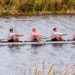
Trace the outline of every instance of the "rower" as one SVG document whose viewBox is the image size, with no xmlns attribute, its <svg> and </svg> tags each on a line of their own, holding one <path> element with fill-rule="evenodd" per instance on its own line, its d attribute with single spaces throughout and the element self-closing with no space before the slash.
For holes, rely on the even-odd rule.
<svg viewBox="0 0 75 75">
<path fill-rule="evenodd" d="M 68 34 L 66 34 L 57 32 L 57 29 L 55 28 L 53 28 L 53 32 L 51 34 L 51 40 L 54 41 L 63 41 L 62 35 L 63 36 Z"/>
<path fill-rule="evenodd" d="M 33 28 L 32 31 L 31 37 L 31 41 L 36 42 L 41 41 L 41 38 L 44 37 L 40 34 L 36 33 L 36 28 Z"/>
<path fill-rule="evenodd" d="M 74 32 L 73 37 L 72 39 L 75 40 L 75 34 Z"/>
<path fill-rule="evenodd" d="M 10 32 L 8 36 L 8 42 L 20 42 L 20 41 L 18 37 L 19 36 L 24 36 L 21 34 L 15 34 L 13 29 L 10 29 Z"/>
</svg>

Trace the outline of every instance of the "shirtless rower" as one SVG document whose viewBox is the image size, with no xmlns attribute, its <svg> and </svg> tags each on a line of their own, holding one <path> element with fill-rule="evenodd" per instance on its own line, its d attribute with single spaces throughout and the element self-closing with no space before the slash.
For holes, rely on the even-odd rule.
<svg viewBox="0 0 75 75">
<path fill-rule="evenodd" d="M 55 28 L 53 28 L 53 32 L 51 34 L 51 40 L 54 41 L 63 41 L 62 35 L 63 36 L 68 34 L 66 34 L 57 32 L 57 29 Z"/>
<path fill-rule="evenodd" d="M 8 42 L 20 42 L 20 41 L 18 37 L 19 36 L 23 36 L 23 34 L 15 34 L 13 29 L 10 29 L 10 33 L 8 35 Z"/>
<path fill-rule="evenodd" d="M 40 34 L 36 33 L 36 28 L 33 28 L 32 30 L 31 37 L 31 41 L 37 42 L 42 40 L 41 39 L 43 36 Z"/>
</svg>

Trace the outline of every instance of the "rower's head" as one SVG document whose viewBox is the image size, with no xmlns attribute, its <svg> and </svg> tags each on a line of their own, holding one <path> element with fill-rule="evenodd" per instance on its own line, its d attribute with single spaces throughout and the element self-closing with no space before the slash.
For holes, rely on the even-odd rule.
<svg viewBox="0 0 75 75">
<path fill-rule="evenodd" d="M 32 31 L 35 32 L 36 32 L 36 28 L 33 28 Z"/>
<path fill-rule="evenodd" d="M 10 29 L 10 32 L 14 32 L 13 29 Z"/>
<path fill-rule="evenodd" d="M 52 28 L 54 29 L 52 30 L 56 32 L 58 30 L 56 28 Z"/>
<path fill-rule="evenodd" d="M 56 28 L 52 28 L 54 29 L 52 30 L 56 32 L 58 30 Z"/>
</svg>

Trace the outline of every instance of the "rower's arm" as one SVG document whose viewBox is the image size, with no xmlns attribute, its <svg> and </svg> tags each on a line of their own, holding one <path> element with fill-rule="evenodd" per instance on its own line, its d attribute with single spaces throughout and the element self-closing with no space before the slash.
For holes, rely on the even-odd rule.
<svg viewBox="0 0 75 75">
<path fill-rule="evenodd" d="M 63 33 L 63 36 L 68 35 L 65 33 Z"/>
<path fill-rule="evenodd" d="M 68 34 L 56 32 L 54 33 L 57 37 L 57 35 L 60 35 L 63 36 Z"/>
<path fill-rule="evenodd" d="M 15 36 L 25 36 L 22 34 L 15 34 Z"/>
<path fill-rule="evenodd" d="M 36 34 L 37 37 L 43 37 L 43 35 L 41 34 Z"/>
</svg>

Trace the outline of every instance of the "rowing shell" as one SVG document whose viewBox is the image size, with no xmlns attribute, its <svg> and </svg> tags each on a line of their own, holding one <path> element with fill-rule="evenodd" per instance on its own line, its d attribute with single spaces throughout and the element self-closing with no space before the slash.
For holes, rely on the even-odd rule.
<svg viewBox="0 0 75 75">
<path fill-rule="evenodd" d="M 35 44 L 33 45 L 39 44 L 43 45 L 50 44 L 75 44 L 75 41 L 43 41 L 39 42 L 0 42 L 0 46 L 3 45 L 32 45 Z"/>
</svg>

